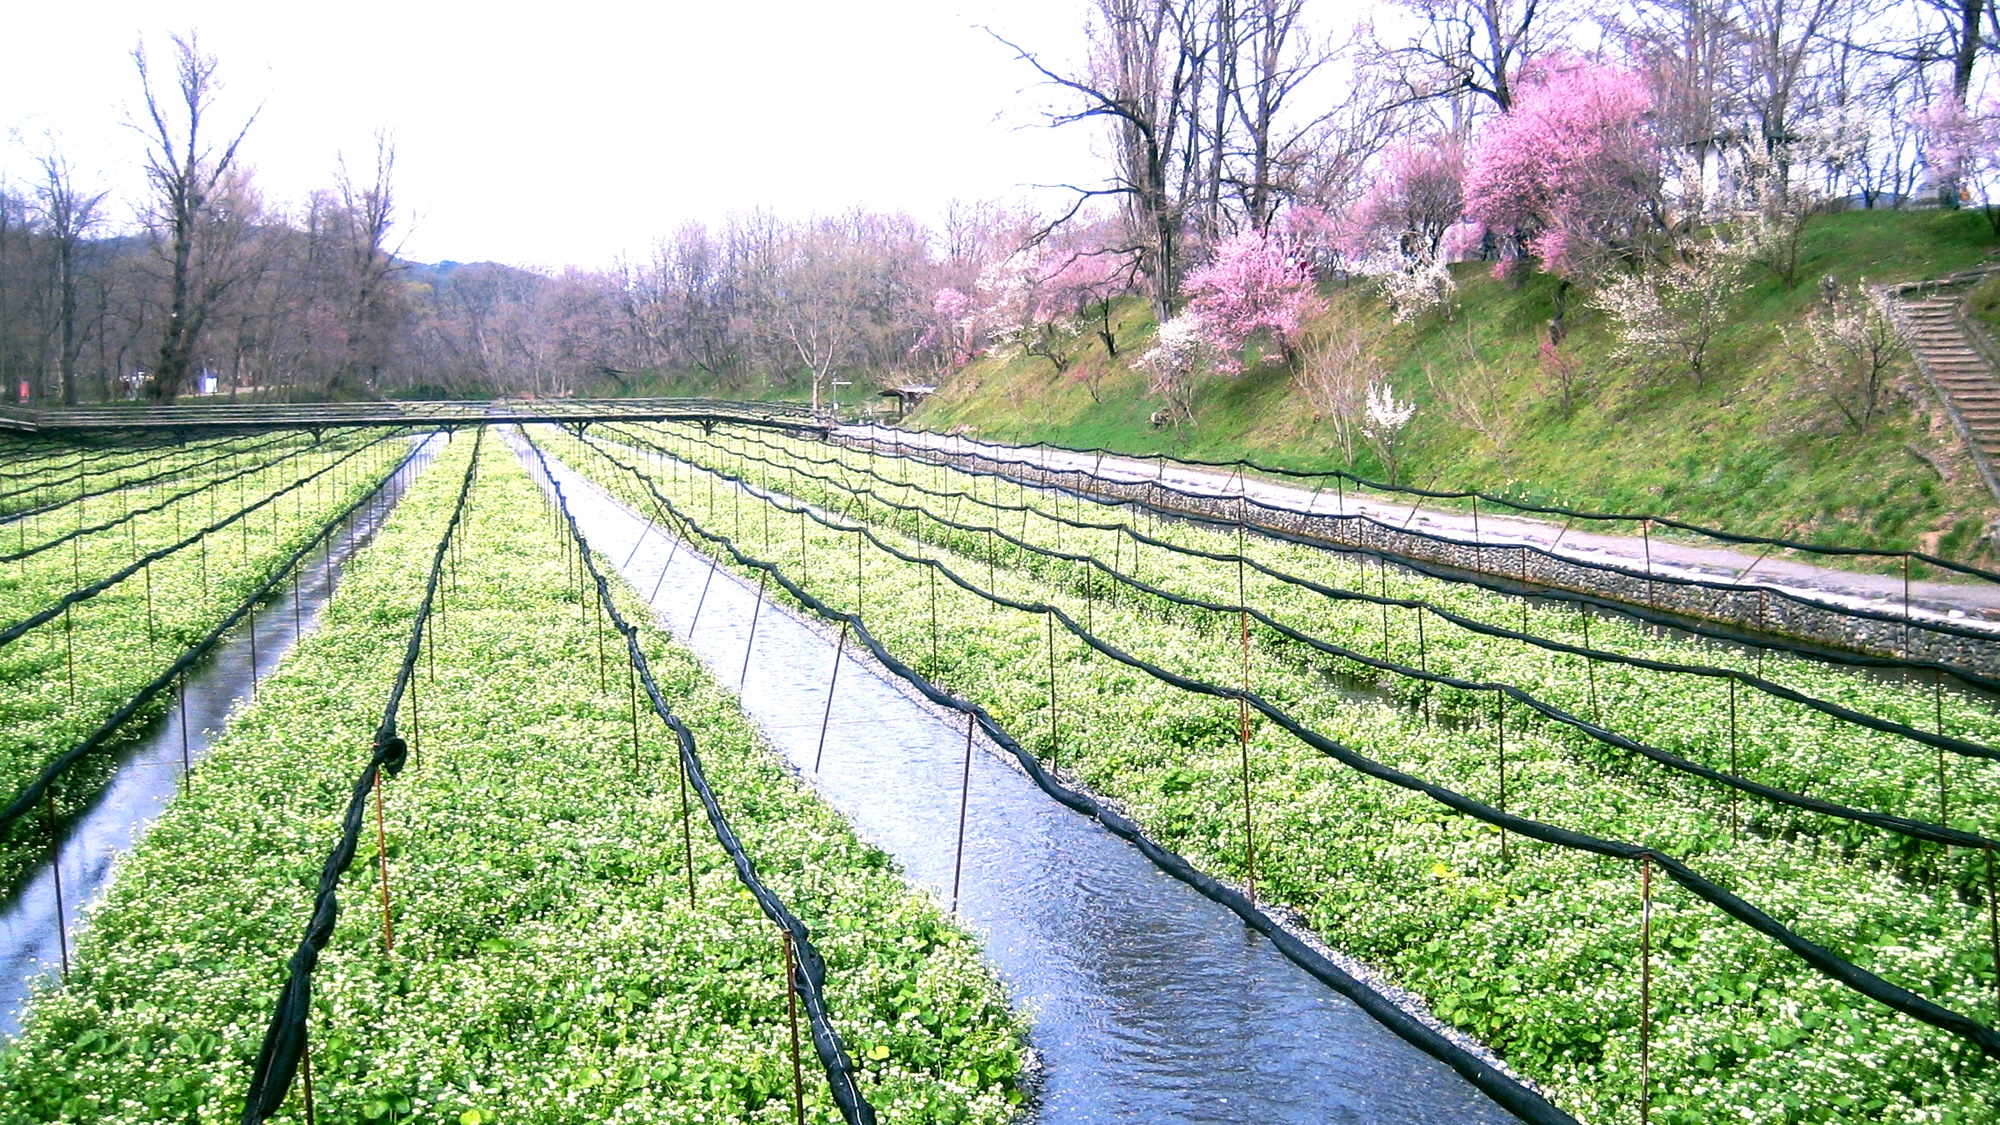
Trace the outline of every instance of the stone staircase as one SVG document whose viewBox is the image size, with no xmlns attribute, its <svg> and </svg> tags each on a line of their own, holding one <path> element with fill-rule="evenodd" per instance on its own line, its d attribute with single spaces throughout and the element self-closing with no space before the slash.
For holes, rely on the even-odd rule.
<svg viewBox="0 0 2000 1125">
<path fill-rule="evenodd" d="M 2000 457 L 2000 377 L 1969 335 L 1960 318 L 1960 295 L 1946 294 L 1899 301 L 1912 348 L 1973 435 L 1977 447 L 1989 458 Z"/>
<path fill-rule="evenodd" d="M 1908 341 L 1917 367 L 1939 398 L 1991 493 L 2000 501 L 2000 477 L 1996 477 L 1994 462 L 2000 459 L 2000 354 L 1983 332 L 1966 322 L 1962 310 L 1964 288 L 1989 272 L 1984 270 L 1934 281 L 1877 290 L 1875 294 Z"/>
</svg>

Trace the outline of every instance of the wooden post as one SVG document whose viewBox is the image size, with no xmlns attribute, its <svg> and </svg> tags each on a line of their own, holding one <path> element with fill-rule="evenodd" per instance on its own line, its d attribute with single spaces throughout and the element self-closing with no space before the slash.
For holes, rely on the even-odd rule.
<svg viewBox="0 0 2000 1125">
<path fill-rule="evenodd" d="M 783 929 L 785 951 L 787 996 L 790 1030 L 790 1048 L 794 1082 L 794 1097 L 795 1125 L 804 1125 L 804 1090 L 799 1033 L 797 997 L 798 993 L 798 968 L 793 938 L 789 929 Z"/>
<path fill-rule="evenodd" d="M 378 832 L 378 854 L 385 954 L 393 951 L 393 941 L 384 813 L 383 809 L 382 778 L 380 766 L 375 768 L 374 786 L 375 806 Z"/>
<path fill-rule="evenodd" d="M 1641 1086 L 1640 1103 L 1642 1124 L 1650 1121 L 1650 1058 L 1651 1000 L 1650 942 L 1652 905 L 1651 892 L 1651 862 L 1649 853 L 1642 853 L 1642 878 L 1641 883 L 1642 905 L 1641 930 L 1642 1008 L 1640 1026 L 1641 1041 L 1640 1052 L 1640 1070 Z"/>
</svg>

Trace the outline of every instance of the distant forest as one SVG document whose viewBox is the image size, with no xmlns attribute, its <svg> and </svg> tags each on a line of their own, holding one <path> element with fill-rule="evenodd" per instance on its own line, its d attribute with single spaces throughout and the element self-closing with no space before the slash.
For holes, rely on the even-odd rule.
<svg viewBox="0 0 2000 1125">
<path fill-rule="evenodd" d="M 1252 335 L 1293 363 L 1313 286 L 1354 278 L 1380 285 L 1403 318 L 1449 300 L 1447 262 L 1479 257 L 1561 278 L 1550 346 L 1559 341 L 1570 286 L 1627 323 L 1685 321 L 1670 305 L 1680 273 L 1769 267 L 1792 285 L 1804 226 L 1826 209 L 1935 203 L 1984 207 L 2000 226 L 2000 108 L 1983 65 L 2000 35 L 1989 0 L 1654 0 L 1625 6 L 1539 0 L 1404 0 L 1341 28 L 1301 0 L 1094 0 L 1077 40 L 1051 53 L 999 39 L 1038 87 L 1048 125 L 1095 132 L 1103 178 L 1067 186 L 1070 203 L 1045 214 L 998 202 L 952 205 L 935 224 L 866 211 L 799 219 L 748 211 L 716 226 L 691 225 L 615 269 L 544 272 L 491 263 L 421 265 L 401 258 L 393 138 L 384 132 L 365 161 L 336 163 L 328 186 L 302 202 L 266 201 L 253 172 L 259 125 L 218 112 L 219 61 L 187 35 L 156 57 L 134 50 L 135 145 L 144 144 L 145 198 L 117 201 L 89 188 L 50 141 L 32 178 L 0 184 L 0 380 L 8 397 L 42 402 L 177 396 L 198 388 L 290 398 L 530 394 L 614 390 L 656 373 L 695 374 L 724 391 L 811 380 L 939 375 L 996 346 L 1044 356 L 1062 373 L 1074 340 L 1109 336 L 1113 300 L 1143 298 L 1166 337 L 1203 363 L 1154 355 L 1171 406 L 1199 372 L 1231 373 Z"/>
</svg>

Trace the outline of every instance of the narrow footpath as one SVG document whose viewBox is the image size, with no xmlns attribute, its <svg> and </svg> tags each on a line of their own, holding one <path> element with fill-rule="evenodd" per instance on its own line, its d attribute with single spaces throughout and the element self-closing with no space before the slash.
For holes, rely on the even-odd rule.
<svg viewBox="0 0 2000 1125">
<path fill-rule="evenodd" d="M 871 425 L 838 428 L 836 437 L 950 454 L 971 453 L 1032 468 L 1088 471 L 1121 483 L 1157 482 L 1203 496 L 1232 499 L 1239 496 L 1304 513 L 1366 515 L 1386 523 L 1489 547 L 1526 545 L 1583 562 L 1651 569 L 1656 575 L 1763 584 L 1821 604 L 1902 614 L 1905 583 L 1899 575 L 1860 573 L 1729 548 L 1694 545 L 1657 535 L 1649 543 L 1640 536 L 1585 531 L 1550 521 L 1482 512 L 1476 522 L 1470 514 L 1328 489 L 1316 490 L 1233 473 L 1120 456 L 1087 454 L 974 440 L 948 435 Z M 1968 579 L 1950 582 L 1919 580 L 1909 583 L 1910 610 L 1918 618 L 1949 620 L 1956 625 L 1988 629 L 2000 639 L 2000 584 Z"/>
</svg>

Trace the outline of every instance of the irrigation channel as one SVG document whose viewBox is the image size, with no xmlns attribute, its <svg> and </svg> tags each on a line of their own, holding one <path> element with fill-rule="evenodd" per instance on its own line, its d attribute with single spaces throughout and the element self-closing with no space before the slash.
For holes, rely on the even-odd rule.
<svg viewBox="0 0 2000 1125">
<path fill-rule="evenodd" d="M 257 682 L 272 672 L 300 638 L 316 628 L 321 610 L 337 588 L 346 562 L 369 543 L 412 483 L 445 444 L 441 436 L 412 439 L 422 443 L 402 469 L 341 528 L 294 568 L 297 581 L 255 610 L 250 628 L 238 626 L 185 680 L 165 714 L 121 752 L 113 775 L 88 806 L 63 828 L 56 851 L 61 863 L 43 862 L 0 907 L 0 1035 L 14 1035 L 38 978 L 60 970 L 91 905 L 114 878 L 117 858 L 138 844 L 150 822 L 185 785 L 195 783 L 190 770 L 227 726 L 234 710 L 254 696 Z"/>
<path fill-rule="evenodd" d="M 997 752 L 968 753 L 966 719 L 919 702 L 847 647 L 835 681 L 836 637 L 790 613 L 551 458 L 554 472 L 585 535 L 651 603 L 660 619 L 726 683 L 738 683 L 743 706 L 777 748 L 868 840 L 898 858 L 910 879 L 948 899 L 954 886 L 954 849 L 964 795 L 965 843 L 957 906 L 1033 1022 L 1032 1041 L 1043 1067 L 1034 1120 L 1041 1122 L 1500 1122 L 1514 1119 L 1461 1077 L 1310 976 L 1226 909 L 1161 871 L 1132 846 L 1046 796 Z M 532 453 L 522 451 L 532 473 L 542 479 Z"/>
</svg>

